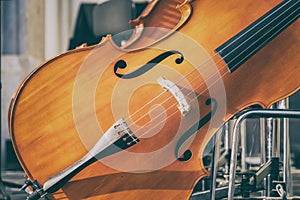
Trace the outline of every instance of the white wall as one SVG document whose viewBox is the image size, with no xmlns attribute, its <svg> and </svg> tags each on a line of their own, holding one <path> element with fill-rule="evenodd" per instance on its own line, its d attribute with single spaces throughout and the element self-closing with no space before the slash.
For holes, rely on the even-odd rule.
<svg viewBox="0 0 300 200">
<path fill-rule="evenodd" d="M 57 55 L 67 50 L 69 40 L 71 32 L 71 21 L 72 9 L 70 9 L 72 0 L 45 0 L 45 58 L 48 59 Z"/>
<path fill-rule="evenodd" d="M 68 47 L 69 41 L 74 31 L 77 15 L 81 3 L 96 3 L 100 4 L 110 0 L 45 0 L 45 58 L 48 59 L 61 53 L 66 51 Z M 131 0 L 134 2 L 149 2 L 152 0 Z"/>
<path fill-rule="evenodd" d="M 48 59 L 53 57 L 67 50 L 70 38 L 71 38 L 74 31 L 77 15 L 81 3 L 102 3 L 109 0 L 45 0 L 45 58 Z"/>
</svg>

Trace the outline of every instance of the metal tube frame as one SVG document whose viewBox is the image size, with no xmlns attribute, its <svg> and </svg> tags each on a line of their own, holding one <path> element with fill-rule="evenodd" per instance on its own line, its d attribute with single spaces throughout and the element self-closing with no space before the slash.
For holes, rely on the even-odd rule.
<svg viewBox="0 0 300 200">
<path fill-rule="evenodd" d="M 276 109 L 251 109 L 243 112 L 238 116 L 233 129 L 232 143 L 230 163 L 230 170 L 229 183 L 228 196 L 228 200 L 233 200 L 234 195 L 235 177 L 236 165 L 238 146 L 240 125 L 243 120 L 250 117 L 265 117 L 286 118 L 300 118 L 300 110 L 296 110 Z"/>
<path fill-rule="evenodd" d="M 214 200 L 215 198 L 216 183 L 217 173 L 218 161 L 219 157 L 220 145 L 220 134 L 217 133 L 216 137 L 212 139 L 214 140 L 214 146 L 212 154 L 212 158 L 211 175 L 211 181 L 210 185 L 211 191 L 210 196 L 210 200 Z"/>
<path fill-rule="evenodd" d="M 285 183 L 286 187 L 286 191 L 288 195 L 291 194 L 293 194 L 292 188 L 291 181 L 287 181 L 291 179 L 290 162 L 290 135 L 288 134 L 289 132 L 289 120 L 288 118 L 284 118 L 283 121 L 283 182 Z M 289 100 L 288 98 L 283 100 L 278 103 L 278 108 L 281 109 L 288 109 L 289 107 Z"/>
</svg>

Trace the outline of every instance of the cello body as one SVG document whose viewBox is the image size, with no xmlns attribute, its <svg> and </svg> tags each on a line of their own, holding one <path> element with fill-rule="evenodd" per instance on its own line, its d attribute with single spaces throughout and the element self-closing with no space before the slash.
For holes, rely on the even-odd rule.
<svg viewBox="0 0 300 200">
<path fill-rule="evenodd" d="M 9 125 L 12 141 L 18 158 L 27 176 L 43 185 L 48 178 L 60 172 L 86 155 L 101 136 L 120 118 L 126 118 L 129 127 L 141 141 L 125 150 L 106 157 L 88 166 L 75 176 L 58 191 L 49 195 L 55 199 L 189 199 L 196 181 L 208 175 L 201 160 L 205 146 L 218 128 L 235 114 L 251 105 L 258 105 L 265 108 L 297 91 L 300 85 L 299 51 L 300 47 L 300 27 L 299 19 L 237 69 L 231 73 L 222 57 L 215 53 L 215 49 L 282 1 L 277 0 L 259 1 L 239 1 L 235 0 L 221 1 L 202 0 L 188 1 L 164 1 L 163 5 L 160 1 L 144 20 L 144 26 L 155 26 L 155 21 L 165 16 L 170 22 L 157 37 L 151 38 L 153 30 L 145 31 L 124 48 L 116 47 L 109 35 L 97 45 L 69 51 L 47 61 L 36 68 L 20 85 L 12 99 L 9 116 Z M 190 109 L 187 114 L 180 113 L 176 99 L 168 90 L 156 82 L 160 77 L 169 80 L 183 90 L 183 94 L 188 102 L 197 99 L 190 104 Z M 177 9 L 183 15 L 174 22 L 168 18 L 168 10 L 165 6 L 166 2 L 172 4 L 182 3 Z M 192 133 L 186 134 L 196 123 L 201 124 Z M 182 77 L 186 80 L 176 84 Z M 188 75 L 197 68 L 194 74 Z M 155 59 L 159 61 L 152 65 Z M 189 157 L 183 154 L 189 152 Z"/>
</svg>

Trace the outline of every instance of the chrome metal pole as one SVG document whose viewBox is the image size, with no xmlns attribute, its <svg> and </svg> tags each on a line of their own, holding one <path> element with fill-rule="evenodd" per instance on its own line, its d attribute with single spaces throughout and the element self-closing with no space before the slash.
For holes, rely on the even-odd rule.
<svg viewBox="0 0 300 200">
<path fill-rule="evenodd" d="M 287 196 L 292 195 L 292 186 L 290 166 L 290 143 L 289 124 L 289 120 L 288 118 L 284 118 L 283 121 L 283 180 L 286 185 L 286 190 Z M 285 109 L 289 108 L 289 100 L 288 98 L 283 100 L 278 103 L 278 108 L 281 109 Z"/>
<path fill-rule="evenodd" d="M 220 144 L 220 132 L 221 132 L 223 128 L 219 129 L 216 134 L 213 138 L 214 142 L 213 143 L 214 146 L 212 154 L 212 160 L 211 177 L 211 189 L 210 198 L 211 200 L 215 200 L 216 183 L 217 173 L 218 162 L 219 158 Z"/>
<path fill-rule="evenodd" d="M 266 132 L 265 127 L 266 121 L 265 123 L 265 118 L 260 118 L 260 138 L 261 144 L 260 142 L 261 147 L 260 145 L 261 151 L 261 163 L 266 163 L 266 150 L 265 146 L 266 142 Z"/>
<path fill-rule="evenodd" d="M 266 137 L 267 135 L 266 142 L 267 140 L 266 147 L 267 156 L 266 159 L 268 161 L 270 161 L 273 156 L 273 135 L 274 137 L 273 130 L 273 123 L 274 119 L 272 118 L 267 118 L 266 121 Z M 271 185 L 271 176 L 270 174 L 266 177 L 265 184 L 265 193 L 266 197 L 270 197 L 271 195 L 272 190 Z"/>
<path fill-rule="evenodd" d="M 266 127 L 265 129 L 266 125 L 266 119 L 264 118 L 260 118 L 260 142 L 261 154 L 260 159 L 261 157 L 261 164 L 266 163 Z M 267 186 L 267 179 L 264 179 L 263 184 L 264 188 L 268 187 Z M 266 190 L 263 190 L 262 192 L 262 196 L 266 196 Z"/>
<path fill-rule="evenodd" d="M 285 110 L 271 109 L 267 110 L 263 109 L 251 109 L 253 110 L 248 110 L 244 111 L 241 115 L 239 115 L 236 121 L 233 129 L 232 144 L 232 149 L 230 161 L 230 166 L 229 183 L 228 196 L 228 200 L 233 200 L 235 187 L 234 189 L 236 170 L 236 162 L 237 158 L 238 142 L 239 136 L 240 124 L 245 118 L 250 117 L 279 117 L 284 118 L 282 117 L 289 118 L 300 118 L 300 110 Z"/>
<path fill-rule="evenodd" d="M 266 149 L 267 153 L 267 161 L 271 160 L 271 159 L 273 156 L 273 150 L 274 146 L 273 144 L 274 138 L 273 140 L 274 134 L 274 119 L 272 118 L 267 118 L 266 121 L 266 127 L 267 139 L 266 137 L 267 143 Z M 274 106 L 272 106 L 271 109 L 274 109 Z"/>
<path fill-rule="evenodd" d="M 267 153 L 267 156 L 266 160 L 269 161 L 274 157 L 276 156 L 276 146 L 278 150 L 278 148 L 276 145 L 277 133 L 277 120 L 273 118 L 267 118 L 266 121 L 266 125 L 267 143 L 266 149 Z M 268 197 L 271 197 L 272 189 L 272 184 L 271 175 L 270 173 L 267 177 L 265 184 L 266 188 L 266 194 L 264 194 Z M 271 106 L 271 109 L 277 108 L 275 104 Z"/>
<path fill-rule="evenodd" d="M 230 148 L 231 134 L 231 130 L 230 121 L 229 121 L 225 123 L 224 128 L 224 147 L 226 152 L 225 152 L 228 157 L 230 154 Z M 229 174 L 229 164 L 228 159 L 226 159 L 225 168 L 225 174 Z"/>
<path fill-rule="evenodd" d="M 241 141 L 240 139 L 241 149 L 241 170 L 243 173 L 246 169 L 246 151 L 247 147 L 246 142 L 246 124 L 245 122 L 247 121 L 245 121 L 241 123 L 240 127 Z"/>
</svg>

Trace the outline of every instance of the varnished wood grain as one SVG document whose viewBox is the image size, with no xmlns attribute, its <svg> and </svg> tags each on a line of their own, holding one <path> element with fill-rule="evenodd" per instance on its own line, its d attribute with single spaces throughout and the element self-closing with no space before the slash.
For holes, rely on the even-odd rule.
<svg viewBox="0 0 300 200">
<path fill-rule="evenodd" d="M 113 69 L 114 63 L 120 59 L 126 59 L 128 66 L 122 73 L 127 73 L 146 63 L 162 51 L 154 48 L 132 51 L 116 48 L 108 38 L 99 45 L 70 51 L 44 63 L 25 79 L 18 89 L 12 101 L 9 126 L 12 140 L 18 157 L 27 175 L 33 180 L 37 180 L 42 184 L 50 177 L 67 167 L 85 155 L 108 128 L 119 118 L 133 113 L 164 90 L 156 84 L 148 84 L 135 88 L 129 99 L 121 99 L 128 96 L 125 90 L 115 91 L 116 85 L 135 87 L 134 80 L 122 80 L 115 76 Z M 154 164 L 152 158 L 134 157 L 126 157 L 126 151 L 110 156 L 106 161 L 119 161 L 127 169 L 133 168 L 131 173 L 112 168 L 101 162 L 94 163 L 78 174 L 61 190 L 54 194 L 55 199 L 188 199 L 197 180 L 207 175 L 201 160 L 201 156 L 207 142 L 217 128 L 237 112 L 251 105 L 258 104 L 266 108 L 273 103 L 288 96 L 299 89 L 300 78 L 299 57 L 300 39 L 299 19 L 264 48 L 232 74 L 228 73 L 222 61 L 217 64 L 220 73 L 224 75 L 222 79 L 226 93 L 226 106 L 224 116 L 211 128 L 208 123 L 197 133 L 189 149 L 193 152 L 192 159 L 186 162 L 175 161 L 160 169 L 144 173 L 135 171 L 139 168 L 138 164 L 151 168 Z M 224 1 L 196 0 L 191 3 L 193 10 L 191 18 L 179 31 L 197 42 L 212 56 L 216 48 L 280 2 L 279 0 L 268 0 L 242 1 L 232 0 Z M 175 135 L 181 116 L 176 107 L 172 107 L 166 114 L 177 113 L 166 120 L 162 130 L 153 136 L 144 137 L 142 132 L 134 128 L 136 135 L 142 137 L 141 142 L 127 150 L 132 153 L 149 153 L 160 149 L 170 143 L 170 147 L 163 155 L 169 157 L 154 157 L 157 161 L 175 157 L 174 150 L 176 143 L 171 143 L 174 139 L 179 139 L 181 135 Z M 186 60 L 180 66 L 174 63 L 175 55 L 163 61 L 161 65 L 142 75 L 140 81 L 149 79 L 154 82 L 159 75 L 174 81 L 181 75 L 186 75 L 195 67 Z M 197 95 L 201 94 L 198 101 L 201 111 L 197 119 L 193 119 L 197 112 L 187 115 L 187 121 L 195 122 L 210 112 L 211 107 L 204 104 L 209 97 L 206 86 L 202 77 L 191 84 Z M 160 46 L 176 43 L 178 50 L 190 51 L 193 56 L 205 59 L 207 55 L 177 39 L 178 35 L 174 34 L 155 45 Z M 148 111 L 150 107 L 169 98 L 170 93 L 165 93 L 159 101 L 153 102 L 134 118 L 137 124 L 144 124 L 150 121 Z M 158 3 L 155 11 L 148 16 L 156 19 L 163 7 Z M 161 70 L 163 65 L 168 66 L 180 74 L 171 74 L 166 70 Z M 172 99 L 161 105 L 166 108 L 174 104 L 176 100 Z M 119 100 L 119 104 L 113 104 L 117 112 L 112 111 L 112 94 L 114 101 Z M 96 121 L 103 131 L 95 131 Z M 128 106 L 130 110 L 122 110 L 123 106 Z M 219 61 L 221 57 L 215 56 L 214 61 Z M 146 113 L 146 118 L 137 119 Z M 195 72 L 193 76 L 198 76 L 200 72 Z"/>
</svg>

